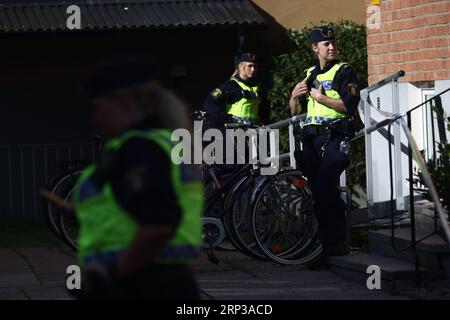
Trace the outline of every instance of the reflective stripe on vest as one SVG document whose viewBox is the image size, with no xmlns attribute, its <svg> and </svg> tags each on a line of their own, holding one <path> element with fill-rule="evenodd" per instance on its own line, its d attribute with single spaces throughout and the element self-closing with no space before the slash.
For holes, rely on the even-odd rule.
<svg viewBox="0 0 450 320">
<path fill-rule="evenodd" d="M 316 117 L 307 117 L 305 121 L 305 124 L 316 123 L 322 123 L 323 121 L 328 122 L 332 122 L 330 121 L 336 120 L 336 118 L 332 118 Z"/>
<path fill-rule="evenodd" d="M 308 95 L 307 120 L 307 125 L 320 124 L 323 120 L 328 121 L 340 118 L 346 117 L 346 114 L 337 111 L 329 107 L 324 104 L 318 102 Z M 322 74 L 318 74 L 316 78 L 320 83 L 325 92 L 326 96 L 335 99 L 340 99 L 341 97 L 339 93 L 334 89 L 334 79 L 338 70 L 343 66 L 349 64 L 342 62 L 337 63 L 326 72 Z M 312 67 L 307 70 L 307 74 L 306 79 L 310 77 L 315 67 Z"/>
<path fill-rule="evenodd" d="M 260 102 L 259 91 L 259 87 L 255 86 L 251 87 L 234 77 L 231 80 L 236 82 L 242 90 L 249 91 L 253 92 L 256 96 L 255 100 L 242 97 L 241 99 L 233 104 L 228 106 L 227 113 L 238 117 L 245 118 L 249 118 L 256 119 L 258 116 L 258 111 Z"/>
<path fill-rule="evenodd" d="M 85 169 L 80 179 L 74 196 L 76 213 L 80 223 L 79 239 L 78 244 L 80 264 L 83 264 L 88 261 L 103 259 L 102 257 L 116 256 L 117 252 L 122 252 L 127 249 L 133 239 L 138 228 L 138 225 L 131 215 L 122 208 L 115 198 L 110 182 L 106 181 L 101 188 L 96 187 L 91 179 L 96 167 L 94 164 Z M 203 193 L 201 181 L 192 178 L 197 175 L 188 172 L 196 169 L 191 166 L 185 165 L 177 166 L 171 162 L 171 179 L 182 215 L 181 220 L 172 238 L 160 256 L 155 259 L 154 263 L 188 263 L 198 255 L 198 249 L 201 242 L 201 216 L 203 208 Z M 172 147 L 175 143 L 170 141 L 171 134 L 168 130 L 155 129 L 147 131 L 130 131 L 118 138 L 111 140 L 105 145 L 105 149 L 117 150 L 128 140 L 137 137 L 148 139 L 158 144 L 170 158 Z"/>
</svg>

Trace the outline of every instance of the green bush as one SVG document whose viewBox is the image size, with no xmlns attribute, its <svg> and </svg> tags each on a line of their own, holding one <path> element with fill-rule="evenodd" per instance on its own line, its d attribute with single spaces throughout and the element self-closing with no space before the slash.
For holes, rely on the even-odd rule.
<svg viewBox="0 0 450 320">
<path fill-rule="evenodd" d="M 438 144 L 439 156 L 435 162 L 431 160 L 427 162 L 427 167 L 430 173 L 432 179 L 441 198 L 442 203 L 449 213 L 449 222 L 450 220 L 450 167 L 449 163 L 450 155 L 450 142 L 442 142 Z M 450 131 L 450 116 L 447 119 L 447 130 Z M 431 200 L 431 197 L 428 193 L 427 197 Z"/>
</svg>

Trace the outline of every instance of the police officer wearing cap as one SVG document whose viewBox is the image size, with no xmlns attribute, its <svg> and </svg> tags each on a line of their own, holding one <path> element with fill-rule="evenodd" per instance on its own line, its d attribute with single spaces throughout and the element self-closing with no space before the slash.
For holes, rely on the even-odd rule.
<svg viewBox="0 0 450 320">
<path fill-rule="evenodd" d="M 219 87 L 213 90 L 205 99 L 203 108 L 207 113 L 209 120 L 213 122 L 212 127 L 220 127 L 226 122 L 238 122 L 255 124 L 258 120 L 260 100 L 260 89 L 256 78 L 257 72 L 257 63 L 256 56 L 250 53 L 246 53 L 241 55 L 237 61 L 237 67 L 231 78 Z"/>
<path fill-rule="evenodd" d="M 88 84 L 94 116 L 94 123 L 107 140 L 102 154 L 98 161 L 85 169 L 78 182 L 74 197 L 75 210 L 79 223 L 78 256 L 84 279 L 82 283 L 83 299 L 198 299 L 198 289 L 189 265 L 197 255 L 201 239 L 202 187 L 199 171 L 195 167 L 187 165 L 177 166 L 171 160 L 171 130 L 188 126 L 188 117 L 182 113 L 183 106 L 175 96 L 161 86 L 155 78 L 153 63 L 147 59 L 133 58 L 122 58 L 103 63 L 95 69 Z"/>
<path fill-rule="evenodd" d="M 340 175 L 348 165 L 348 144 L 347 140 L 353 133 L 352 119 L 359 102 L 359 93 L 358 80 L 354 69 L 348 64 L 337 59 L 338 50 L 334 33 L 331 28 L 325 26 L 311 30 L 312 49 L 317 58 L 316 64 L 305 71 L 304 79 L 296 85 L 292 91 L 289 103 L 292 115 L 307 111 L 306 125 L 302 135 L 303 149 L 301 154 L 300 165 L 308 179 L 309 184 L 314 194 L 314 210 L 318 220 L 319 233 L 323 246 L 325 256 L 343 255 L 348 253 L 345 244 L 345 202 L 341 199 L 338 187 Z"/>
</svg>

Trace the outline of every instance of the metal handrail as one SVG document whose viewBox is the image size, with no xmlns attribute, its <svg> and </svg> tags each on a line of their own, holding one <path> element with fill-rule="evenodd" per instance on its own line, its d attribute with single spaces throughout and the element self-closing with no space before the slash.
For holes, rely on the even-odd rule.
<svg viewBox="0 0 450 320">
<path fill-rule="evenodd" d="M 449 226 L 444 222 L 446 221 L 444 212 L 435 186 L 426 167 L 425 162 L 418 148 L 416 143 L 402 117 L 408 116 L 413 111 L 435 99 L 450 90 L 450 88 L 437 94 L 431 98 L 409 110 L 401 114 L 389 114 L 387 118 L 373 125 L 358 131 L 352 141 L 365 136 L 395 122 L 399 121 L 408 138 L 409 142 L 412 147 L 412 153 L 415 157 L 426 179 L 425 183 L 429 189 L 431 194 L 441 221 L 441 225 L 447 239 L 447 242 L 450 247 L 450 231 Z M 366 99 L 366 101 L 373 107 L 370 101 L 369 93 L 393 81 L 397 81 L 399 77 L 404 76 L 405 72 L 401 70 L 393 74 L 373 85 L 372 85 L 361 91 L 361 97 Z M 306 117 L 306 114 L 302 114 L 264 126 L 273 129 L 277 129 L 294 123 L 303 121 Z M 289 159 L 291 153 L 285 153 L 278 156 L 279 161 Z M 425 237 L 417 242 L 417 243 L 421 241 L 429 237 Z M 409 195 L 413 198 L 413 193 Z"/>
<path fill-rule="evenodd" d="M 406 135 L 411 146 L 412 152 L 416 159 L 424 177 L 424 181 L 428 188 L 429 188 L 430 194 L 435 205 L 436 210 L 439 216 L 442 228 L 446 236 L 448 245 L 450 248 L 450 230 L 449 226 L 446 222 L 446 220 L 442 204 L 441 204 L 439 195 L 435 185 L 427 168 L 424 158 L 420 152 L 416 142 L 412 135 L 410 130 L 405 122 L 403 118 L 399 118 L 402 127 Z M 409 110 L 406 114 L 408 115 L 414 110 Z M 435 96 L 435 97 L 439 96 L 444 93 L 440 93 L 442 94 Z M 414 182 L 410 181 L 411 185 Z M 448 90 L 444 91 L 447 92 Z"/>
<path fill-rule="evenodd" d="M 380 129 L 397 121 L 399 121 L 407 137 L 409 142 L 412 146 L 413 153 L 423 173 L 426 180 L 425 183 L 429 189 L 438 214 L 440 219 L 442 229 L 444 230 L 448 246 L 450 247 L 450 229 L 446 221 L 445 216 L 439 195 L 426 166 L 425 161 L 418 148 L 416 143 L 403 119 L 404 117 L 409 115 L 413 111 L 423 106 L 439 97 L 450 90 L 450 87 L 422 103 L 401 114 L 397 115 L 393 114 L 389 117 L 370 127 L 362 129 L 356 133 L 355 137 L 351 140 L 355 140 Z M 416 242 L 422 241 L 428 237 L 426 237 Z M 414 183 L 411 180 L 410 183 Z"/>
<path fill-rule="evenodd" d="M 450 90 L 450 87 L 422 103 L 399 115 L 391 114 L 392 115 L 376 124 L 360 130 L 355 135 L 352 141 L 378 130 L 397 121 L 401 120 L 401 125 L 407 136 L 414 155 L 426 179 L 425 183 L 429 189 L 431 194 L 441 221 L 441 225 L 446 236 L 448 245 L 450 246 L 450 227 L 444 222 L 446 221 L 444 212 L 439 197 L 437 190 L 430 176 L 428 169 L 426 168 L 425 161 L 418 148 L 416 143 L 402 117 L 408 116 L 413 111 L 423 106 L 439 97 Z M 387 84 L 397 80 L 400 77 L 404 76 L 405 72 L 401 70 L 374 84 L 368 87 L 362 95 L 369 99 L 369 93 Z M 266 126 L 273 129 L 279 128 L 295 122 L 300 122 L 306 118 L 306 114 L 302 114 L 276 122 Z M 279 156 L 279 160 L 281 161 L 289 158 L 290 154 L 286 153 Z"/>
<path fill-rule="evenodd" d="M 306 113 L 302 113 L 304 114 L 297 115 L 290 118 L 285 119 L 268 125 L 266 127 L 273 129 L 277 129 L 288 125 L 292 123 L 299 122 L 306 119 Z"/>
<path fill-rule="evenodd" d="M 383 127 L 384 127 L 390 123 L 395 121 L 406 116 L 413 111 L 421 107 L 434 100 L 438 97 L 449 91 L 450 91 L 450 88 L 447 89 L 435 95 L 431 98 L 416 106 L 402 114 L 398 115 L 393 114 L 385 119 L 379 122 L 378 123 L 367 128 L 364 128 L 360 130 L 356 133 L 354 138 L 351 140 L 355 140 L 358 139 L 362 137 L 366 134 L 369 134 Z"/>
</svg>

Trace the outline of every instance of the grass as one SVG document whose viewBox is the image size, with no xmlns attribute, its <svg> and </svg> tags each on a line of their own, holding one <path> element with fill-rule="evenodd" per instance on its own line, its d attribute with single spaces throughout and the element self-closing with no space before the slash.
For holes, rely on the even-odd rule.
<svg viewBox="0 0 450 320">
<path fill-rule="evenodd" d="M 40 220 L 19 218 L 0 218 L 0 247 L 4 248 L 7 247 L 32 247 L 55 246 L 61 246 L 62 242 L 52 233 L 46 223 Z"/>
<path fill-rule="evenodd" d="M 369 227 L 365 226 L 367 227 L 354 227 L 352 228 L 351 237 L 351 247 L 359 249 L 364 252 L 369 252 L 369 242 L 368 235 L 369 231 L 387 230 L 391 230 L 391 226 L 373 226 Z"/>
<path fill-rule="evenodd" d="M 369 229 L 366 227 L 361 227 L 359 228 L 352 228 L 351 233 L 351 247 L 353 248 L 357 248 L 364 252 L 368 252 L 369 250 L 369 246 L 368 233 Z"/>
</svg>

